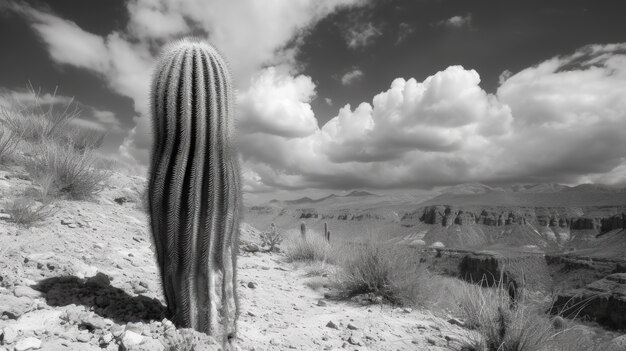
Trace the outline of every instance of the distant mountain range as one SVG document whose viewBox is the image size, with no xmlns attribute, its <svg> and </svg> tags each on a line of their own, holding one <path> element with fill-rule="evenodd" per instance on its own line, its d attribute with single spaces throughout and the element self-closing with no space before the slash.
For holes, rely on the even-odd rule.
<svg viewBox="0 0 626 351">
<path fill-rule="evenodd" d="M 293 200 L 271 200 L 268 204 L 276 206 L 293 206 L 344 205 L 362 203 L 377 207 L 376 204 L 395 205 L 402 203 L 416 205 L 423 202 L 423 204 L 468 205 L 521 206 L 570 206 L 601 205 L 626 204 L 621 202 L 626 198 L 626 188 L 620 188 L 599 184 L 583 184 L 575 186 L 570 186 L 554 183 L 532 184 L 516 184 L 505 186 L 491 186 L 479 183 L 469 183 L 448 187 L 438 191 L 434 191 L 428 196 L 423 194 L 412 199 L 399 199 L 398 196 L 378 195 L 364 190 L 355 190 L 346 195 L 331 194 L 321 198 L 315 199 L 304 197 Z"/>
<path fill-rule="evenodd" d="M 271 204 L 298 205 L 305 204 L 313 204 L 325 201 L 330 199 L 337 198 L 345 198 L 364 197 L 371 196 L 376 197 L 381 196 L 365 191 L 355 190 L 346 195 L 341 195 L 331 194 L 327 196 L 317 199 L 312 199 L 308 197 L 303 197 L 298 199 L 292 200 L 286 200 L 282 201 L 274 199 L 268 202 Z"/>
</svg>

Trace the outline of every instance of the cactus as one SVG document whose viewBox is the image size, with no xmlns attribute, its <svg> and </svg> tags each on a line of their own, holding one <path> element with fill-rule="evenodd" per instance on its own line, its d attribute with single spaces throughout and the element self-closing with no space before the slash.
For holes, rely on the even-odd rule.
<svg viewBox="0 0 626 351">
<path fill-rule="evenodd" d="M 306 239 L 306 226 L 305 222 L 301 222 L 300 228 L 301 234 L 302 239 Z"/>
<path fill-rule="evenodd" d="M 150 102 L 153 121 L 154 142 L 149 179 L 149 207 L 150 221 L 169 317 L 180 328 L 192 328 L 221 339 L 224 344 L 234 340 L 238 307 L 236 292 L 236 258 L 241 200 L 239 163 L 233 145 L 233 94 L 230 76 L 225 62 L 213 47 L 197 39 L 183 39 L 166 46 L 160 57 L 153 78 Z"/>
<path fill-rule="evenodd" d="M 324 237 L 327 242 L 331 241 L 330 240 L 330 231 L 328 229 L 328 225 L 326 221 L 324 224 Z"/>
</svg>

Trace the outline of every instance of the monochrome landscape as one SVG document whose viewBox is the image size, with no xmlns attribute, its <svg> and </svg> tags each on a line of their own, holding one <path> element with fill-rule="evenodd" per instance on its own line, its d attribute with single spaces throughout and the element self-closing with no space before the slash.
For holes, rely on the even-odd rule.
<svg viewBox="0 0 626 351">
<path fill-rule="evenodd" d="M 10 0 L 0 3 L 0 313 L 0 351 L 51 350 L 446 350 L 471 351 L 626 350 L 626 45 L 625 4 L 610 1 L 370 0 L 233 1 L 209 0 L 114 0 L 98 3 L 75 0 Z"/>
</svg>

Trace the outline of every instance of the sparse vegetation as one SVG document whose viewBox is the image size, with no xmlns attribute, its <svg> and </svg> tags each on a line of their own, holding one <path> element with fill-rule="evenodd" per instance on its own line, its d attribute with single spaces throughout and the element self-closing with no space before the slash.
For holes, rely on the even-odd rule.
<svg viewBox="0 0 626 351">
<path fill-rule="evenodd" d="M 489 351 L 523 351 L 552 350 L 560 330 L 555 330 L 551 321 L 538 306 L 522 299 L 511 309 L 509 293 L 500 286 L 489 288 L 471 284 L 464 284 L 462 290 L 461 297 L 459 303 L 459 310 L 467 327 L 477 332 L 468 344 L 463 346 L 462 350 Z"/>
<path fill-rule="evenodd" d="M 13 153 L 15 151 L 17 144 L 17 139 L 15 134 L 10 130 L 4 128 L 4 127 L 0 126 L 0 163 L 4 164 L 8 159 L 12 159 Z"/>
<path fill-rule="evenodd" d="M 11 220 L 15 222 L 17 225 L 28 228 L 37 224 L 44 220 L 52 214 L 52 210 L 49 204 L 39 202 L 27 197 L 24 197 L 11 200 L 5 204 L 5 212 L 11 216 Z"/>
<path fill-rule="evenodd" d="M 60 140 L 67 137 L 67 128 L 70 124 L 72 120 L 79 116 L 80 111 L 72 99 L 61 103 L 46 103 L 41 97 L 41 91 L 28 84 L 28 92 L 34 99 L 28 103 L 24 103 L 18 100 L 14 99 L 11 108 L 5 108 L 0 110 L 0 118 L 5 126 L 18 135 L 26 142 L 37 143 L 44 141 Z M 56 89 L 50 98 L 54 102 L 56 95 Z"/>
<path fill-rule="evenodd" d="M 304 240 L 300 237 L 295 237 L 286 245 L 285 252 L 288 259 L 292 261 L 314 262 L 318 261 L 323 262 L 334 263 L 335 261 L 331 245 L 318 235 L 310 235 Z"/>
<path fill-rule="evenodd" d="M 51 187 L 51 195 L 56 196 L 66 196 L 72 199 L 83 199 L 88 198 L 98 192 L 101 187 L 101 182 L 105 180 L 110 176 L 110 172 L 96 167 L 97 158 L 93 150 L 89 149 L 82 151 L 78 151 L 70 144 L 58 144 L 50 142 L 41 147 L 40 152 L 32 157 L 27 164 L 27 168 L 29 172 L 40 184 L 45 181 L 50 183 Z"/>
<path fill-rule="evenodd" d="M 415 257 L 415 252 L 393 245 L 387 244 L 372 238 L 362 244 L 356 244 L 348 250 L 344 251 L 345 257 L 341 264 L 342 270 L 338 275 L 337 285 L 349 296 L 371 293 L 382 297 L 393 304 L 406 305 L 417 304 L 423 291 L 421 285 L 425 283 L 426 271 L 419 263 L 419 258 Z"/>
<path fill-rule="evenodd" d="M 282 234 L 278 230 L 276 226 L 272 222 L 272 225 L 269 231 L 263 232 L 260 235 L 262 246 L 267 247 L 269 252 L 273 252 L 277 250 L 279 245 L 283 242 L 284 238 Z"/>
</svg>

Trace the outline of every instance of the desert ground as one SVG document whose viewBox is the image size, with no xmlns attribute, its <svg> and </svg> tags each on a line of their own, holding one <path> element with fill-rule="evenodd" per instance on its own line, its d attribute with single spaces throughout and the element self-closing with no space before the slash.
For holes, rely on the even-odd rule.
<svg viewBox="0 0 626 351">
<path fill-rule="evenodd" d="M 192 349 L 185 345 L 196 345 L 196 349 L 219 349 L 214 341 L 201 334 L 175 328 L 163 315 L 165 308 L 143 200 L 145 179 L 112 172 L 100 191 L 88 200 L 59 200 L 49 206 L 47 216 L 41 222 L 28 228 L 18 225 L 7 210 L 2 211 L 0 261 L 1 350 L 139 350 Z M 413 306 L 394 305 L 380 299 L 336 298 L 333 276 L 338 268 L 331 264 L 296 262 L 289 259 L 283 250 L 266 251 L 260 239 L 261 231 L 244 222 L 241 231 L 241 249 L 238 264 L 238 290 L 241 306 L 238 328 L 237 347 L 242 350 L 449 350 L 460 349 L 477 336 L 477 332 L 466 327 L 462 318 L 455 314 L 453 298 L 456 285 L 431 282 L 436 292 L 424 297 L 427 302 Z M 0 174 L 0 192 L 7 203 L 38 187 L 21 165 L 5 166 Z M 570 325 L 566 332 L 585 337 L 589 344 L 607 343 L 620 336 L 620 332 L 603 330 L 598 324 Z"/>
</svg>

